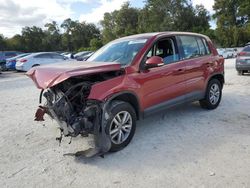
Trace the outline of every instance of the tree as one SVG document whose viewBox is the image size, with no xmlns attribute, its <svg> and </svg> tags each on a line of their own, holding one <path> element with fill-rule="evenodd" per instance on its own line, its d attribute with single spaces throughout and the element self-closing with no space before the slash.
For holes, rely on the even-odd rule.
<svg viewBox="0 0 250 188">
<path fill-rule="evenodd" d="M 215 12 L 214 16 L 217 20 L 217 27 L 216 34 L 219 41 L 223 47 L 228 47 L 239 46 L 243 45 L 248 41 L 250 37 L 249 24 L 250 6 L 250 2 L 247 0 L 215 0 L 214 8 Z"/>
<path fill-rule="evenodd" d="M 127 1 L 127 3 L 123 4 L 120 10 L 111 12 L 112 13 L 105 13 L 104 16 L 104 20 L 100 21 L 103 28 L 102 34 L 103 38 L 103 42 L 106 43 L 116 38 L 120 38 L 121 37 L 138 33 L 138 22 L 139 10 L 135 8 L 130 7 L 130 5 Z"/>
<path fill-rule="evenodd" d="M 46 22 L 45 27 L 47 30 L 45 30 L 45 36 L 43 40 L 43 45 L 44 45 L 46 50 L 49 51 L 57 51 L 62 50 L 61 36 L 60 31 L 58 24 L 54 21 L 50 22 L 52 23 L 47 23 Z"/>
<path fill-rule="evenodd" d="M 21 51 L 25 52 L 26 50 L 26 48 L 24 42 L 24 38 L 20 35 L 18 34 L 16 35 L 11 38 L 6 39 L 7 47 L 8 50 L 14 50 Z"/>
<path fill-rule="evenodd" d="M 1 33 L 0 36 L 0 51 L 2 51 L 6 49 L 6 41 L 3 35 Z"/>
<path fill-rule="evenodd" d="M 101 47 L 103 46 L 101 45 L 103 45 L 101 40 L 96 38 L 92 38 L 94 39 L 91 39 L 90 44 L 91 49 L 95 51 Z"/>
<path fill-rule="evenodd" d="M 43 45 L 43 39 L 45 35 L 45 34 L 41 28 L 34 26 L 32 27 L 26 27 L 22 29 L 22 34 L 24 50 L 26 51 L 33 52 L 42 51 L 46 50 Z"/>
<path fill-rule="evenodd" d="M 71 19 L 66 19 L 61 25 L 65 32 L 62 36 L 62 41 L 64 49 L 66 48 L 67 49 L 70 51 L 76 51 L 80 48 L 84 47 L 89 47 L 90 45 L 90 40 L 94 38 L 100 38 L 100 30 L 93 24 L 88 24 L 85 22 L 72 21 Z"/>
<path fill-rule="evenodd" d="M 190 1 L 186 0 L 176 0 L 178 1 L 170 0 L 147 0 L 144 8 L 140 11 L 138 31 L 141 32 L 169 31 L 186 31 L 201 32 L 203 33 L 210 28 L 209 23 L 210 17 L 208 12 L 203 5 L 199 5 L 194 8 Z"/>
</svg>

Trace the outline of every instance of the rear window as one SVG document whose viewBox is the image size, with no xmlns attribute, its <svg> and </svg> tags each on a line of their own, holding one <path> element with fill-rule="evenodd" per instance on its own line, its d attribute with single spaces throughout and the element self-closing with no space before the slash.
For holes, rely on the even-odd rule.
<svg viewBox="0 0 250 188">
<path fill-rule="evenodd" d="M 248 46 L 244 48 L 243 51 L 248 52 L 250 52 L 250 46 Z"/>
<path fill-rule="evenodd" d="M 6 52 L 5 55 L 7 57 L 12 57 L 17 55 L 17 53 L 15 52 Z"/>
</svg>

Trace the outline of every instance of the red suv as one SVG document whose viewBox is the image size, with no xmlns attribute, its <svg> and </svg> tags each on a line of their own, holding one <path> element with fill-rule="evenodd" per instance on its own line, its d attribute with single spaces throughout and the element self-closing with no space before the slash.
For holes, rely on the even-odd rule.
<svg viewBox="0 0 250 188">
<path fill-rule="evenodd" d="M 203 35 L 193 33 L 175 32 L 162 32 L 160 33 L 149 33 L 130 36 L 118 39 L 109 43 L 96 52 L 85 62 L 74 62 L 37 67 L 30 70 L 27 74 L 41 91 L 40 100 L 40 104 L 43 96 L 46 100 L 45 104 L 40 106 L 36 114 L 36 120 L 42 121 L 45 113 L 57 121 L 64 136 L 68 136 L 75 137 L 79 135 L 87 136 L 89 134 L 94 134 L 95 144 L 95 148 L 89 150 L 81 153 L 86 156 L 92 156 L 98 154 L 102 154 L 108 151 L 117 151 L 127 146 L 133 137 L 136 127 L 136 121 L 160 110 L 166 109 L 170 107 L 188 102 L 199 101 L 202 107 L 208 109 L 215 109 L 220 103 L 224 81 L 224 59 L 219 56 L 214 46 L 209 38 Z"/>
</svg>

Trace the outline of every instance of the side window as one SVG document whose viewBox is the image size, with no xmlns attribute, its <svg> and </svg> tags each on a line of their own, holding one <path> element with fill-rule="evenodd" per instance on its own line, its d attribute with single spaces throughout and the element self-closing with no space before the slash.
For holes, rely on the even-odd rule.
<svg viewBox="0 0 250 188">
<path fill-rule="evenodd" d="M 169 64 L 171 63 L 179 60 L 179 56 L 176 50 L 176 48 L 173 39 L 169 38 L 169 39 L 160 40 L 156 45 L 156 50 L 155 55 L 163 58 L 164 62 L 164 64 Z"/>
<path fill-rule="evenodd" d="M 152 47 L 148 53 L 146 57 L 148 58 L 146 59 L 148 59 L 153 56 L 154 56 L 154 52 L 153 54 L 154 50 L 153 51 L 154 47 Z"/>
<path fill-rule="evenodd" d="M 158 56 L 162 58 L 163 58 L 164 64 L 169 64 L 174 62 L 179 61 L 179 55 L 175 44 L 173 39 L 171 38 L 167 38 L 169 39 L 163 39 L 157 42 L 148 52 L 146 56 L 146 57 L 145 61 L 151 57 L 154 56 Z"/>
<path fill-rule="evenodd" d="M 199 54 L 202 55 L 207 55 L 208 54 L 204 44 L 201 38 L 199 37 L 196 38 L 198 44 L 199 50 Z"/>
<path fill-rule="evenodd" d="M 58 54 L 51 54 L 52 58 L 55 59 L 64 59 L 64 57 Z"/>
<path fill-rule="evenodd" d="M 211 54 L 211 51 L 206 40 L 203 38 L 202 40 L 205 46 L 205 47 L 207 54 Z"/>
<path fill-rule="evenodd" d="M 33 58 L 51 58 L 50 54 L 38 54 L 40 55 L 37 55 Z"/>
<path fill-rule="evenodd" d="M 195 37 L 189 36 L 180 36 L 181 44 L 182 42 L 182 46 L 184 53 L 184 57 L 182 58 L 187 59 L 200 56 L 200 51 L 198 45 L 198 44 Z"/>
</svg>

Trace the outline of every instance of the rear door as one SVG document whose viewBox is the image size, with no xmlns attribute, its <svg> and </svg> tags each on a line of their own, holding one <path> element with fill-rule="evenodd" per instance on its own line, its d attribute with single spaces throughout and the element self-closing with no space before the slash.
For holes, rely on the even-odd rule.
<svg viewBox="0 0 250 188">
<path fill-rule="evenodd" d="M 184 36 L 178 36 L 178 41 L 181 47 L 180 51 L 182 61 L 185 62 L 186 66 L 186 79 L 187 93 L 186 97 L 192 99 L 200 99 L 204 97 L 204 89 L 205 89 L 207 73 L 210 72 L 210 68 L 214 66 L 215 60 L 211 54 L 211 52 L 206 41 L 203 37 L 187 35 L 182 35 Z"/>
</svg>

